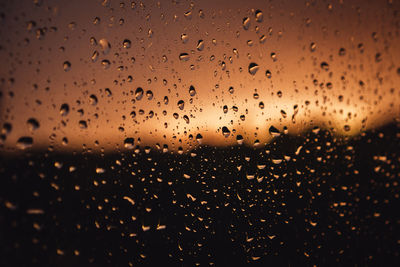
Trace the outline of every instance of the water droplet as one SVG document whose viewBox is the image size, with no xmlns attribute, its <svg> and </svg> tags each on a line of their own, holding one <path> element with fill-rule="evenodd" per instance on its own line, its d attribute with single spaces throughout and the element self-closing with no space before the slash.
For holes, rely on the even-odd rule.
<svg viewBox="0 0 400 267">
<path fill-rule="evenodd" d="M 230 133 L 230 130 L 225 126 L 223 126 L 222 129 L 222 133 L 224 136 L 225 137 L 229 137 Z"/>
<path fill-rule="evenodd" d="M 181 39 L 184 44 L 188 42 L 189 40 L 189 36 L 186 34 L 181 34 Z"/>
<path fill-rule="evenodd" d="M 192 97 L 196 95 L 196 91 L 194 87 L 193 86 L 192 84 L 189 89 L 189 95 L 192 96 Z"/>
<path fill-rule="evenodd" d="M 60 114 L 63 116 L 67 116 L 69 112 L 69 105 L 65 103 L 61 105 L 60 110 Z"/>
<path fill-rule="evenodd" d="M 188 125 L 189 123 L 189 117 L 186 115 L 184 115 L 183 118 Z"/>
<path fill-rule="evenodd" d="M 167 96 L 166 97 L 165 95 L 163 100 L 165 105 L 167 105 L 169 102 L 169 100 Z"/>
<path fill-rule="evenodd" d="M 80 120 L 79 123 L 79 127 L 82 129 L 87 129 L 87 122 L 84 120 Z"/>
<path fill-rule="evenodd" d="M 71 63 L 69 61 L 65 61 L 63 64 L 63 68 L 65 72 L 69 71 L 71 68 Z"/>
<path fill-rule="evenodd" d="M 99 44 L 101 48 L 103 54 L 106 55 L 110 52 L 111 46 L 107 39 L 103 39 L 105 38 L 99 40 Z"/>
<path fill-rule="evenodd" d="M 313 133 L 318 134 L 320 130 L 320 128 L 316 126 L 312 129 L 312 131 Z"/>
<path fill-rule="evenodd" d="M 151 90 L 147 90 L 146 92 L 146 96 L 148 100 L 152 100 L 153 98 L 153 92 Z"/>
<path fill-rule="evenodd" d="M 268 69 L 266 72 L 266 76 L 269 80 L 270 79 L 272 75 L 270 71 Z"/>
<path fill-rule="evenodd" d="M 323 70 L 328 71 L 329 69 L 329 64 L 326 62 L 322 62 L 320 65 L 320 66 Z"/>
<path fill-rule="evenodd" d="M 8 135 L 11 131 L 12 129 L 12 125 L 9 123 L 4 123 L 3 126 L 1 133 L 5 135 Z"/>
<path fill-rule="evenodd" d="M 144 94 L 144 90 L 140 87 L 138 87 L 135 92 L 135 96 L 136 100 L 141 100 Z"/>
<path fill-rule="evenodd" d="M 188 61 L 190 58 L 189 54 L 185 53 L 181 53 L 179 56 L 179 59 L 182 61 Z"/>
<path fill-rule="evenodd" d="M 62 145 L 64 146 L 68 145 L 68 141 L 67 137 L 63 137 L 62 140 Z"/>
<path fill-rule="evenodd" d="M 109 60 L 102 60 L 101 64 L 103 67 L 103 69 L 108 69 L 109 68 L 111 63 L 110 62 Z"/>
<path fill-rule="evenodd" d="M 270 134 L 274 137 L 280 136 L 280 133 L 278 129 L 273 126 L 270 126 L 269 131 Z"/>
<path fill-rule="evenodd" d="M 348 125 L 344 125 L 344 130 L 347 132 L 351 130 L 351 127 Z"/>
<path fill-rule="evenodd" d="M 230 86 L 228 90 L 230 94 L 233 94 L 234 93 L 234 89 L 231 85 L 231 88 Z"/>
<path fill-rule="evenodd" d="M 133 149 L 134 147 L 134 138 L 126 138 L 124 141 L 124 147 L 128 149 Z"/>
<path fill-rule="evenodd" d="M 179 109 L 182 110 L 184 109 L 184 101 L 183 100 L 179 100 L 177 104 Z"/>
<path fill-rule="evenodd" d="M 270 54 L 271 58 L 274 62 L 277 61 L 277 56 L 275 52 L 273 52 Z"/>
<path fill-rule="evenodd" d="M 97 97 L 95 97 L 97 96 L 93 94 L 91 95 L 90 95 L 89 99 L 89 103 L 92 105 L 97 105 L 98 101 Z"/>
<path fill-rule="evenodd" d="M 99 56 L 99 52 L 97 51 L 98 50 L 94 51 L 91 57 L 92 62 L 96 62 L 98 60 Z"/>
<path fill-rule="evenodd" d="M 96 173 L 99 174 L 105 173 L 105 169 L 103 168 L 97 167 L 96 169 Z"/>
<path fill-rule="evenodd" d="M 197 134 L 196 137 L 197 142 L 200 144 L 202 143 L 203 136 L 201 134 Z"/>
<path fill-rule="evenodd" d="M 255 13 L 255 18 L 257 22 L 262 22 L 263 20 L 263 14 L 261 10 L 256 10 Z"/>
<path fill-rule="evenodd" d="M 106 87 L 105 92 L 108 97 L 112 96 L 112 93 L 110 89 L 108 87 L 107 89 Z"/>
<path fill-rule="evenodd" d="M 126 50 L 127 49 L 131 48 L 131 41 L 127 39 L 126 38 L 123 42 L 123 46 Z"/>
<path fill-rule="evenodd" d="M 259 107 L 260 109 L 264 109 L 264 104 L 261 100 L 261 102 L 259 102 Z"/>
<path fill-rule="evenodd" d="M 225 105 L 223 107 L 223 112 L 226 114 L 228 111 L 228 107 L 229 106 Z"/>
<path fill-rule="evenodd" d="M 33 143 L 33 138 L 31 137 L 20 137 L 18 140 L 16 145 L 18 149 L 24 150 L 25 149 L 32 147 Z"/>
<path fill-rule="evenodd" d="M 317 46 L 316 45 L 316 44 L 312 42 L 310 45 L 310 51 L 313 52 L 315 51 Z"/>
<path fill-rule="evenodd" d="M 31 118 L 27 120 L 27 124 L 30 131 L 32 131 L 38 129 L 40 126 L 39 122 L 34 118 Z"/>
<path fill-rule="evenodd" d="M 242 145 L 244 141 L 244 139 L 242 135 L 237 135 L 236 138 L 237 143 L 240 145 Z"/>
<path fill-rule="evenodd" d="M 244 19 L 243 17 L 242 25 L 243 23 L 243 28 L 246 30 L 248 30 L 250 26 L 250 19 L 249 17 L 245 17 Z"/>
<path fill-rule="evenodd" d="M 196 47 L 198 51 L 202 51 L 204 48 L 204 41 L 203 40 L 199 40 Z"/>
<path fill-rule="evenodd" d="M 250 63 L 248 67 L 248 70 L 251 75 L 255 75 L 258 70 L 259 70 L 259 66 L 255 63 Z"/>
</svg>

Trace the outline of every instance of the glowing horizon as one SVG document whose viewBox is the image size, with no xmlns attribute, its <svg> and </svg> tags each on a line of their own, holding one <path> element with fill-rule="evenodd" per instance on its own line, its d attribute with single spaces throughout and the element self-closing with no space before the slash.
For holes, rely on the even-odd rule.
<svg viewBox="0 0 400 267">
<path fill-rule="evenodd" d="M 5 48 L 0 51 L 3 95 L 0 99 L 0 123 L 12 125 L 11 133 L 6 133 L 3 152 L 13 152 L 20 137 L 33 137 L 33 149 L 43 150 L 52 144 L 57 151 L 81 150 L 83 144 L 96 150 L 102 148 L 107 152 L 123 147 L 125 138 L 141 139 L 141 146 L 167 144 L 172 151 L 180 147 L 187 149 L 197 146 L 196 135 L 202 134 L 202 144 L 220 146 L 236 144 L 236 135 L 243 135 L 245 145 L 252 145 L 256 139 L 265 144 L 273 138 L 267 131 L 272 125 L 281 132 L 285 126 L 289 134 L 298 134 L 315 126 L 325 129 L 334 129 L 337 134 L 353 136 L 363 131 L 385 125 L 400 116 L 399 65 L 399 37 L 388 13 L 390 9 L 386 7 L 359 11 L 354 4 L 342 3 L 332 6 L 286 2 L 275 6 L 259 1 L 248 3 L 233 1 L 227 11 L 220 2 L 206 1 L 198 5 L 157 3 L 122 7 L 113 2 L 109 8 L 100 4 L 79 10 L 66 2 L 34 8 L 31 16 L 39 18 L 35 23 L 28 21 L 7 21 L 2 30 L 9 28 L 8 42 L 2 44 Z M 11 14 L 17 12 L 20 4 L 14 3 L 7 7 Z M 27 121 L 33 117 L 40 126 L 35 130 Z M 143 88 L 143 97 L 137 101 L 135 94 L 137 88 Z M 63 104 L 68 104 L 68 115 L 59 114 Z M 229 138 L 222 135 L 222 126 L 230 130 Z M 382 23 L 377 25 L 371 17 L 382 16 Z M 249 71 L 252 62 L 259 66 Z M 181 110 L 177 103 L 182 100 L 184 104 Z M 87 127 L 83 130 L 81 121 L 85 121 Z M 192 85 L 195 89 L 195 94 L 189 90 Z M 372 4 L 379 7 L 380 1 Z M 168 96 L 168 104 L 163 100 Z"/>
</svg>

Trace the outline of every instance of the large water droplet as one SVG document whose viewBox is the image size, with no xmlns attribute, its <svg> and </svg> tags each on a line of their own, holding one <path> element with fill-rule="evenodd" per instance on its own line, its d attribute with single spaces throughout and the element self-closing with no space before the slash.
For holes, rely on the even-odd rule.
<svg viewBox="0 0 400 267">
<path fill-rule="evenodd" d="M 185 53 L 181 53 L 179 56 L 179 59 L 182 61 L 188 61 L 190 58 L 189 54 Z"/>
<path fill-rule="evenodd" d="M 33 138 L 31 137 L 20 137 L 18 140 L 16 145 L 18 149 L 24 150 L 25 149 L 32 147 L 33 143 Z"/>
<path fill-rule="evenodd" d="M 184 101 L 183 100 L 179 100 L 177 104 L 179 109 L 182 110 L 184 109 Z"/>
<path fill-rule="evenodd" d="M 65 103 L 61 105 L 60 110 L 60 114 L 63 116 L 67 116 L 69 112 L 69 105 Z"/>
<path fill-rule="evenodd" d="M 255 75 L 258 70 L 259 70 L 259 66 L 255 63 L 250 63 L 248 69 L 248 70 L 251 75 Z"/>
<path fill-rule="evenodd" d="M 203 40 L 199 40 L 196 47 L 198 51 L 202 51 L 204 48 L 204 41 Z"/>
<path fill-rule="evenodd" d="M 255 13 L 255 17 L 257 22 L 262 22 L 263 20 L 263 14 L 261 10 L 256 10 Z"/>
<path fill-rule="evenodd" d="M 101 48 L 103 54 L 106 55 L 108 54 L 111 48 L 111 46 L 107 39 L 103 39 L 105 38 L 99 40 L 99 44 Z"/>
<path fill-rule="evenodd" d="M 87 122 L 84 120 L 80 120 L 79 123 L 79 127 L 82 129 L 87 129 Z"/>
<path fill-rule="evenodd" d="M 230 130 L 225 126 L 223 126 L 222 129 L 222 133 L 224 136 L 225 137 L 229 137 L 230 133 Z"/>
<path fill-rule="evenodd" d="M 124 147 L 128 149 L 133 149 L 134 147 L 134 138 L 126 138 L 124 141 Z"/>
<path fill-rule="evenodd" d="M 189 93 L 191 97 L 192 95 L 192 97 L 196 95 L 196 91 L 194 87 L 193 86 L 192 84 L 189 89 Z"/>
<path fill-rule="evenodd" d="M 270 126 L 269 131 L 270 134 L 274 137 L 280 136 L 280 133 L 278 129 L 273 126 Z"/>
<path fill-rule="evenodd" d="M 126 50 L 127 49 L 131 48 L 131 41 L 127 39 L 126 38 L 123 42 L 123 46 Z"/>
<path fill-rule="evenodd" d="M 27 120 L 27 124 L 30 131 L 32 131 L 38 129 L 40 126 L 39 122 L 34 118 L 31 118 Z"/>
<path fill-rule="evenodd" d="M 89 101 L 91 105 L 97 105 L 98 101 L 97 97 L 95 96 L 97 95 L 92 94 L 91 96 L 90 94 Z"/>
<path fill-rule="evenodd" d="M 138 87 L 135 92 L 135 96 L 136 100 L 141 100 L 143 96 L 144 92 L 144 90 L 140 87 Z"/>
</svg>

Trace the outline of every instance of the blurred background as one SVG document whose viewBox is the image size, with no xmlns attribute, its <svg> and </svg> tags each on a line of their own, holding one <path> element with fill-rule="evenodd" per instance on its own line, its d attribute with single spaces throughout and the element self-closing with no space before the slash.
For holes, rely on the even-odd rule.
<svg viewBox="0 0 400 267">
<path fill-rule="evenodd" d="M 321 265 L 398 265 L 400 240 L 398 208 L 400 165 L 400 90 L 400 1 L 273 1 L 126 1 L 120 0 L 66 1 L 24 0 L 0 2 L 0 263 L 9 266 L 152 266 L 163 264 L 168 266 Z"/>
</svg>

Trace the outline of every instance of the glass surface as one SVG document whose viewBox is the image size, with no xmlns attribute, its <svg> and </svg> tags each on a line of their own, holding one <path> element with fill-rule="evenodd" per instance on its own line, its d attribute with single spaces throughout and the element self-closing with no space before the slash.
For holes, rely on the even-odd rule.
<svg viewBox="0 0 400 267">
<path fill-rule="evenodd" d="M 399 184 L 400 176 L 400 2 L 395 0 L 353 1 L 235 0 L 207 1 L 78 1 L 23 0 L 0 2 L 0 266 L 342 266 L 399 266 L 400 246 Z"/>
</svg>

